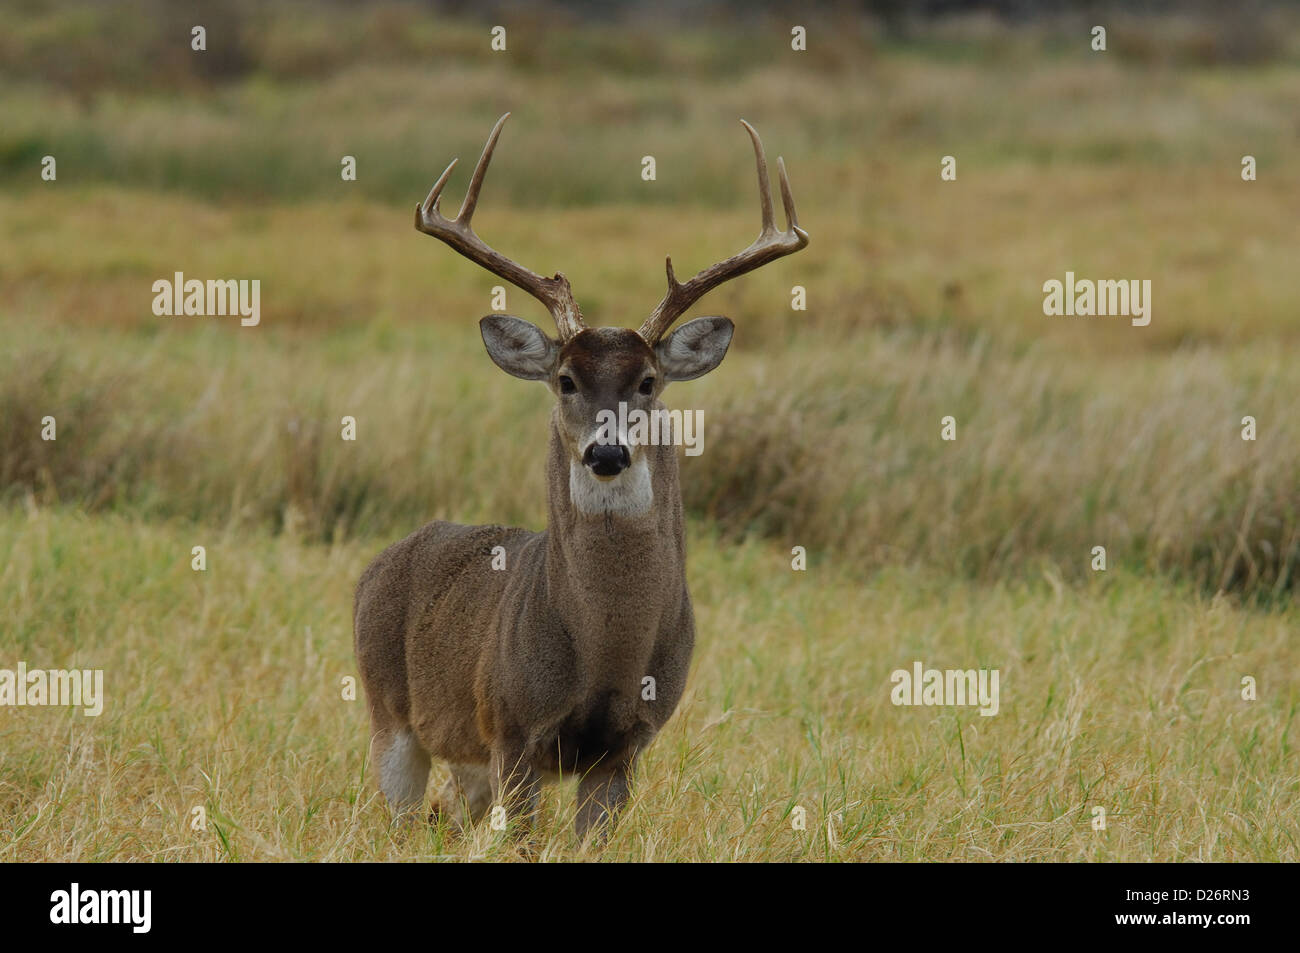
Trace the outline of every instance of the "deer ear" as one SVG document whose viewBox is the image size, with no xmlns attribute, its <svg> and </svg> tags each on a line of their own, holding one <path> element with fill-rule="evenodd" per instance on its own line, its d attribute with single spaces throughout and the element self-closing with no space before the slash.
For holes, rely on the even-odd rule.
<svg viewBox="0 0 1300 953">
<path fill-rule="evenodd" d="M 540 328 L 520 318 L 503 314 L 491 314 L 480 319 L 480 329 L 489 356 L 501 369 L 518 378 L 529 380 L 546 380 L 552 372 L 559 347 Z"/>
<path fill-rule="evenodd" d="M 717 367 L 727 352 L 734 330 L 734 323 L 726 317 L 712 316 L 698 318 L 681 326 L 655 346 L 663 375 L 666 381 L 685 381 L 700 377 Z"/>
</svg>

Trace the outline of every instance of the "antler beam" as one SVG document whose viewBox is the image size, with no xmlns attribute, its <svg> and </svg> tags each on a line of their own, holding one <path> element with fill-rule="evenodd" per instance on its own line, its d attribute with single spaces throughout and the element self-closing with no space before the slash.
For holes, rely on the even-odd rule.
<svg viewBox="0 0 1300 953">
<path fill-rule="evenodd" d="M 568 280 L 559 272 L 552 279 L 541 276 L 498 253 L 479 238 L 471 229 L 471 220 L 477 205 L 480 189 L 503 126 L 510 113 L 507 112 L 498 120 L 489 137 L 476 167 L 461 207 L 455 219 L 448 220 L 440 212 L 441 193 L 458 159 L 453 160 L 435 183 L 425 200 L 416 208 L 415 223 L 417 230 L 437 238 L 468 259 L 523 290 L 543 303 L 554 318 L 561 340 L 566 342 L 586 327 L 580 310 L 573 297 Z"/>
</svg>

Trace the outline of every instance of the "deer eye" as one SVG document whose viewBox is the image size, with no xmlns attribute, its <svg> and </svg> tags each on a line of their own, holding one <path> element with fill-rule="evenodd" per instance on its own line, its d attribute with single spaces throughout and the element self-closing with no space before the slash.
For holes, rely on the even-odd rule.
<svg viewBox="0 0 1300 953">
<path fill-rule="evenodd" d="M 571 394 L 576 392 L 576 386 L 572 378 L 566 375 L 559 376 L 559 382 L 561 393 L 566 394 Z"/>
<path fill-rule="evenodd" d="M 653 393 L 655 380 L 653 377 L 646 377 L 641 383 L 639 387 L 639 392 L 644 395 L 649 395 Z"/>
</svg>

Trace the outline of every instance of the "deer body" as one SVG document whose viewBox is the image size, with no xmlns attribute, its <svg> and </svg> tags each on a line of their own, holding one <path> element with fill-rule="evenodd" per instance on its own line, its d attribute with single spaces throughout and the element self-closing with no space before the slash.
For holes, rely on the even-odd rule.
<svg viewBox="0 0 1300 953">
<path fill-rule="evenodd" d="M 401 788 L 410 774 L 428 766 L 401 738 L 409 733 L 421 751 L 475 774 L 470 766 L 490 767 L 495 746 L 502 766 L 515 767 L 525 787 L 542 776 L 627 774 L 638 752 L 668 720 L 683 692 L 694 642 L 694 618 L 685 578 L 684 530 L 674 447 L 657 447 L 650 468 L 654 494 L 671 504 L 633 515 L 583 512 L 574 505 L 569 464 L 553 425 L 547 468 L 549 528 L 541 533 L 502 527 L 431 523 L 384 551 L 364 573 L 358 587 L 355 617 L 356 651 L 376 727 L 374 758 L 382 780 L 392 778 L 395 808 L 417 807 Z M 476 803 L 462 780 L 446 789 L 437 807 L 463 821 L 462 796 L 468 796 L 471 821 L 488 806 L 481 782 Z M 505 548 L 505 570 L 485 571 L 497 545 Z M 652 698 L 642 689 L 645 677 L 654 678 Z M 407 787 L 423 795 L 425 780 Z"/>
<path fill-rule="evenodd" d="M 468 227 L 485 170 L 504 120 L 493 131 L 456 220 L 443 219 L 437 207 L 450 167 L 418 210 L 416 226 L 544 301 L 561 331 L 557 342 L 521 318 L 491 314 L 479 323 L 490 357 L 513 376 L 546 382 L 555 394 L 546 462 L 549 522 L 545 531 L 433 522 L 383 551 L 357 583 L 353 641 L 371 715 L 373 759 L 384 795 L 398 815 L 420 807 L 433 756 L 448 761 L 453 775 L 434 805 L 455 823 L 474 822 L 498 802 L 513 816 L 532 816 L 543 779 L 577 774 L 579 837 L 609 820 L 627 796 L 636 757 L 672 715 L 684 691 L 694 640 L 694 616 L 686 582 L 684 525 L 676 447 L 661 443 L 636 445 L 623 433 L 601 436 L 594 422 L 621 403 L 647 412 L 664 409 L 658 398 L 667 382 L 693 379 L 715 368 L 725 355 L 734 327 L 726 317 L 699 318 L 665 336 L 668 327 L 696 299 L 715 284 L 804 246 L 808 237 L 798 228 L 783 167 L 780 176 L 790 230 L 775 231 L 762 147 L 751 127 L 762 189 L 764 229 L 753 246 L 682 285 L 668 263 L 669 292 L 640 330 L 586 327 L 562 275 L 544 279 L 491 251 Z M 505 550 L 504 568 L 494 568 L 494 548 Z"/>
</svg>

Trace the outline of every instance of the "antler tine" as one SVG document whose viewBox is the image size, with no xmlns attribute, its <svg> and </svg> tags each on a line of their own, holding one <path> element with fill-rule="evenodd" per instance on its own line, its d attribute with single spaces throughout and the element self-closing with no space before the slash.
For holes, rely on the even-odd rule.
<svg viewBox="0 0 1300 953">
<path fill-rule="evenodd" d="M 716 286 L 805 247 L 809 241 L 809 234 L 798 225 L 793 197 L 783 159 L 777 158 L 782 198 L 787 220 L 786 231 L 776 229 L 771 187 L 764 150 L 757 131 L 742 118 L 741 123 L 749 134 L 754 147 L 759 183 L 759 191 L 762 225 L 759 236 L 743 251 L 700 272 L 684 284 L 676 279 L 670 257 L 666 261 L 668 290 L 638 331 L 642 338 L 652 345 L 658 342 L 673 323 L 701 297 Z"/>
<path fill-rule="evenodd" d="M 778 157 L 778 170 L 783 203 L 787 222 L 787 229 L 796 233 L 800 233 L 803 231 L 798 227 L 797 216 L 791 189 L 783 159 L 783 157 Z M 803 233 L 806 241 L 806 233 Z"/>
<path fill-rule="evenodd" d="M 476 166 L 460 210 L 457 215 L 456 221 L 468 228 L 476 207 L 481 186 L 504 124 L 511 114 L 507 111 L 497 122 L 492 131 Z"/>
<path fill-rule="evenodd" d="M 417 228 L 420 228 L 420 210 L 427 214 L 431 211 L 436 211 L 439 206 L 442 191 L 451 173 L 460 159 L 454 158 L 433 186 L 423 204 L 417 210 Z"/>
<path fill-rule="evenodd" d="M 567 280 L 560 272 L 550 279 L 537 274 L 500 254 L 483 242 L 471 228 L 471 223 L 485 175 L 504 124 L 510 113 L 506 112 L 497 122 L 492 131 L 476 166 L 456 219 L 449 220 L 440 212 L 440 200 L 443 189 L 458 160 L 453 160 L 436 182 L 426 198 L 416 209 L 415 224 L 417 230 L 437 238 L 465 257 L 523 290 L 543 303 L 553 316 L 562 341 L 568 341 L 586 327 Z"/>
<path fill-rule="evenodd" d="M 739 120 L 750 135 L 755 152 L 762 219 L 761 234 L 769 234 L 775 232 L 773 205 L 770 181 L 765 154 L 761 141 L 755 129 L 745 119 Z"/>
</svg>

